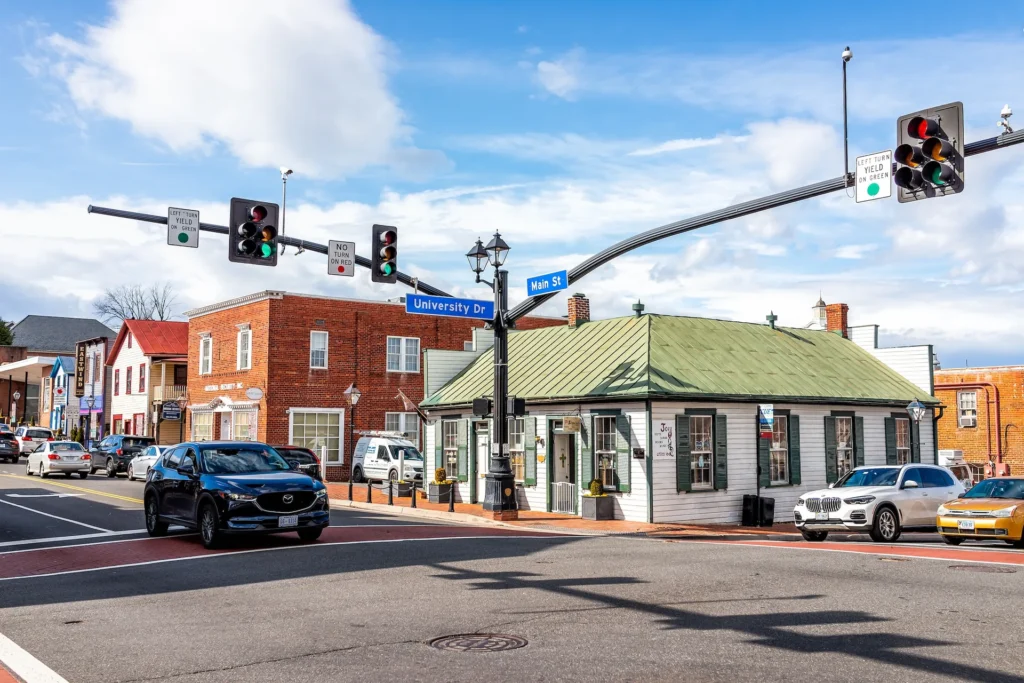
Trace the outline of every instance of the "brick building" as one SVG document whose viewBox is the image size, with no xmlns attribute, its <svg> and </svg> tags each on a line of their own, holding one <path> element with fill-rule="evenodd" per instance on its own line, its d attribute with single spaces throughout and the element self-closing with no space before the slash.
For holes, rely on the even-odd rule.
<svg viewBox="0 0 1024 683">
<path fill-rule="evenodd" d="M 1009 471 L 1016 474 L 1024 472 L 1024 366 L 1001 366 L 995 367 L 944 369 L 935 371 L 935 395 L 943 402 L 944 410 L 938 420 L 938 437 L 939 449 L 961 450 L 976 479 Z"/>
<path fill-rule="evenodd" d="M 337 480 L 348 476 L 348 453 L 354 444 L 350 431 L 387 429 L 406 432 L 419 445 L 422 432 L 415 412 L 404 408 L 399 391 L 418 404 L 424 397 L 423 352 L 428 349 L 465 350 L 474 338 L 473 329 L 483 327 L 483 321 L 406 314 L 402 303 L 366 301 L 272 291 L 264 291 L 189 311 L 188 352 L 187 434 L 193 439 L 253 439 L 277 445 L 294 444 L 327 451 L 327 478 Z M 560 319 L 532 318 L 519 322 L 520 329 L 563 324 Z M 353 415 L 344 391 L 353 385 L 362 393 Z"/>
</svg>

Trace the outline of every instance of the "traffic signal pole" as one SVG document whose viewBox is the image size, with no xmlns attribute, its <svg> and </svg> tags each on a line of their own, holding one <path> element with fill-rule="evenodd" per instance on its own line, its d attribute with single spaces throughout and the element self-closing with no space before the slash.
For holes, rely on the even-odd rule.
<svg viewBox="0 0 1024 683">
<path fill-rule="evenodd" d="M 128 211 L 99 206 L 89 205 L 87 211 L 91 213 L 152 223 L 161 224 L 167 224 L 167 216 L 162 216 Z M 399 271 L 397 275 L 398 281 L 425 293 L 436 296 L 450 297 L 451 295 L 418 279 L 414 282 L 413 277 Z M 329 249 L 326 245 L 278 235 L 277 244 L 292 245 L 309 251 L 327 255 Z M 205 223 L 200 223 L 199 227 L 200 231 L 229 235 L 230 231 L 227 226 Z M 355 259 L 357 265 L 370 269 L 373 267 L 371 260 L 357 255 Z"/>
</svg>

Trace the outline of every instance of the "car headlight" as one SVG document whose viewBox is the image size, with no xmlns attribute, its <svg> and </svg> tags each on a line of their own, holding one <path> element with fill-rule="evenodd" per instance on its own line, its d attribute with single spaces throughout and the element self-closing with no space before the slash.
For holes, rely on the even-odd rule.
<svg viewBox="0 0 1024 683">
<path fill-rule="evenodd" d="M 320 489 L 316 491 L 316 495 L 318 499 L 322 499 L 327 497 L 327 493 L 326 489 Z"/>
<path fill-rule="evenodd" d="M 937 509 L 937 514 L 941 516 L 947 515 L 949 513 L 949 509 L 943 505 L 940 505 Z"/>
<path fill-rule="evenodd" d="M 1008 507 L 992 511 L 992 516 L 996 518 L 1007 518 L 1011 517 L 1017 506 Z"/>
<path fill-rule="evenodd" d="M 848 505 L 864 505 L 869 503 L 875 500 L 875 496 L 862 496 L 858 497 L 855 497 L 843 500 Z"/>
<path fill-rule="evenodd" d="M 231 492 L 224 494 L 228 499 L 234 501 L 254 501 L 256 498 L 256 496 L 248 494 L 236 493 Z"/>
</svg>

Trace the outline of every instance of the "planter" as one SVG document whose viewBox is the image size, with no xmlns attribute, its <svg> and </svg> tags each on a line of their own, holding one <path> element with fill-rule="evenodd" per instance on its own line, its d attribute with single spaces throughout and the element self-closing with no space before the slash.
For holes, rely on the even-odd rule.
<svg viewBox="0 0 1024 683">
<path fill-rule="evenodd" d="M 604 520 L 610 520 L 614 519 L 614 500 L 612 496 L 585 496 L 582 497 L 582 518 L 595 521 Z"/>
<path fill-rule="evenodd" d="M 411 498 L 412 494 L 412 482 L 398 482 L 396 485 L 395 495 L 400 498 L 404 497 Z"/>
<path fill-rule="evenodd" d="M 432 482 L 428 484 L 428 501 L 432 503 L 448 503 L 453 493 L 453 488 L 454 484 L 438 484 Z"/>
</svg>

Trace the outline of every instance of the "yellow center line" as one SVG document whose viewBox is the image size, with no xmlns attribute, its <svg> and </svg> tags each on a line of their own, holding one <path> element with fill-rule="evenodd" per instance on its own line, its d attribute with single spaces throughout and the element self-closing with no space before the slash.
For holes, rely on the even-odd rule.
<svg viewBox="0 0 1024 683">
<path fill-rule="evenodd" d="M 77 486 L 45 480 L 37 482 L 44 485 L 61 487 L 72 490 L 84 492 L 89 494 L 140 504 L 144 504 L 143 500 L 139 499 Z M 25 480 L 31 480 L 31 478 L 23 475 L 0 473 L 3 476 Z"/>
</svg>

